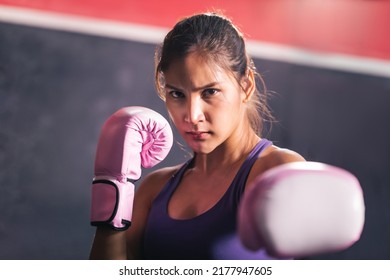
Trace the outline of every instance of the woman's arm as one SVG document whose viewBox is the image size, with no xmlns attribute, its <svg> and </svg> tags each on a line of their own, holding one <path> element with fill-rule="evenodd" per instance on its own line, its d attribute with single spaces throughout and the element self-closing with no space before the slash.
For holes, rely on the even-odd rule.
<svg viewBox="0 0 390 280">
<path fill-rule="evenodd" d="M 256 250 L 264 247 L 271 256 L 280 258 L 302 257 L 340 251 L 349 247 L 359 239 L 364 223 L 364 200 L 359 182 L 355 176 L 347 171 L 337 167 L 317 162 L 303 162 L 295 152 L 279 151 L 273 153 L 276 165 L 258 176 L 253 182 L 241 200 L 238 215 L 238 231 L 242 242 L 247 249 Z"/>
<path fill-rule="evenodd" d="M 125 237 L 126 231 L 116 231 L 108 227 L 101 226 L 97 227 L 92 247 L 89 258 L 94 260 L 103 259 L 114 259 L 118 260 L 127 258 L 126 251 L 126 241 Z"/>
<path fill-rule="evenodd" d="M 131 226 L 127 230 L 121 231 L 117 231 L 110 228 L 102 226 L 97 227 L 90 254 L 90 259 L 138 259 L 142 256 L 141 248 L 144 232 L 152 202 L 177 168 L 165 168 L 157 171 L 153 172 L 146 176 L 141 184 L 137 189 L 134 200 L 133 209 L 133 214 Z"/>
<path fill-rule="evenodd" d="M 133 182 L 141 176 L 141 167 L 150 168 L 166 157 L 172 145 L 172 132 L 168 122 L 158 113 L 148 108 L 135 106 L 121 108 L 107 119 L 103 126 L 100 134 L 95 158 L 94 171 L 94 179 L 92 187 L 91 216 L 91 224 L 98 227 L 97 228 L 90 255 L 91 259 L 127 259 L 126 231 L 134 231 L 129 229 L 134 217 L 138 220 L 133 210 L 134 206 L 133 201 L 135 189 Z M 149 207 L 151 203 L 141 204 L 143 208 Z M 149 203 L 151 198 L 147 196 Z M 145 220 L 147 215 L 142 216 Z M 148 209 L 142 212 L 147 213 Z"/>
</svg>

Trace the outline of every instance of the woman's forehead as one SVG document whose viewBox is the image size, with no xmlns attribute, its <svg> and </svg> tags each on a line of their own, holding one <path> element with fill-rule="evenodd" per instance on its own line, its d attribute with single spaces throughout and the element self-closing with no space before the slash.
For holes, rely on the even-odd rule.
<svg viewBox="0 0 390 280">
<path fill-rule="evenodd" d="M 178 58 L 173 61 L 172 62 L 167 70 L 164 74 L 166 82 L 173 81 L 197 80 L 221 82 L 232 77 L 231 73 L 226 69 L 217 61 L 210 56 L 206 56 L 198 53 L 191 53 L 182 58 Z"/>
</svg>

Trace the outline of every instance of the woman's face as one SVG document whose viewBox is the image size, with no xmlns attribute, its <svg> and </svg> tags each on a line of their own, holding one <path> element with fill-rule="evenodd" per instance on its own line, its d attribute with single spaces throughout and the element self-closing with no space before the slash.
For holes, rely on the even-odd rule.
<svg viewBox="0 0 390 280">
<path fill-rule="evenodd" d="M 165 78 L 166 104 L 169 114 L 178 131 L 188 145 L 194 152 L 207 154 L 226 141 L 232 138 L 242 137 L 242 126 L 245 116 L 245 104 L 246 94 L 231 74 L 227 71 L 196 53 L 191 53 L 183 59 L 174 61 L 169 68 L 164 74 Z"/>
</svg>

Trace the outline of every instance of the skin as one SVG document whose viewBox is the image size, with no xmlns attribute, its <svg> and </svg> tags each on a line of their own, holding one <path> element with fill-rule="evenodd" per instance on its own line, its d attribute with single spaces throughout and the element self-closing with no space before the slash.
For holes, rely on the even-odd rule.
<svg viewBox="0 0 390 280">
<path fill-rule="evenodd" d="M 243 162 L 260 139 L 252 129 L 246 115 L 247 102 L 255 90 L 255 81 L 253 72 L 249 71 L 248 75 L 239 84 L 230 73 L 195 52 L 182 59 L 173 62 L 165 73 L 166 105 L 169 114 L 177 130 L 196 155 L 194 166 L 185 173 L 181 182 L 168 203 L 168 214 L 174 219 L 189 219 L 204 213 L 215 205 L 226 191 Z M 146 176 L 137 191 L 135 196 L 132 225 L 126 232 L 115 232 L 109 229 L 101 228 L 97 229 L 90 257 L 92 259 L 136 259 L 140 257 L 140 247 L 147 219 L 152 202 L 169 179 L 181 166 L 160 169 Z M 245 187 L 246 192 L 250 189 L 255 178 L 267 170 L 280 164 L 297 161 L 304 161 L 304 158 L 295 152 L 270 145 L 259 157 L 252 168 Z"/>
</svg>

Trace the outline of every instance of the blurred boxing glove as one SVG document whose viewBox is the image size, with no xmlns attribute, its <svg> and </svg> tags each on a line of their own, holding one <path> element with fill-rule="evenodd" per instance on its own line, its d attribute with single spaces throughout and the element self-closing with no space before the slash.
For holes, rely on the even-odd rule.
<svg viewBox="0 0 390 280">
<path fill-rule="evenodd" d="M 150 168 L 164 159 L 168 153 L 173 143 L 173 138 L 171 129 L 167 121 L 159 114 L 152 110 L 142 107 L 125 107 L 114 113 L 104 124 L 99 138 L 95 160 L 95 165 L 94 169 L 95 175 L 92 186 L 91 220 L 91 224 L 95 226 L 102 225 L 108 225 L 112 228 L 118 230 L 125 230 L 130 226 L 131 222 L 134 193 L 134 182 L 140 178 L 141 174 L 141 165 L 146 168 Z"/>
<path fill-rule="evenodd" d="M 362 189 L 356 177 L 345 170 L 332 166 L 315 162 L 297 162 L 285 164 L 271 169 L 255 179 L 251 189 L 245 194 L 240 204 L 238 214 L 238 234 L 244 246 L 251 250 L 265 249 L 271 256 L 285 258 L 310 256 L 338 251 L 348 248 L 360 238 L 364 223 L 365 208 Z"/>
</svg>

